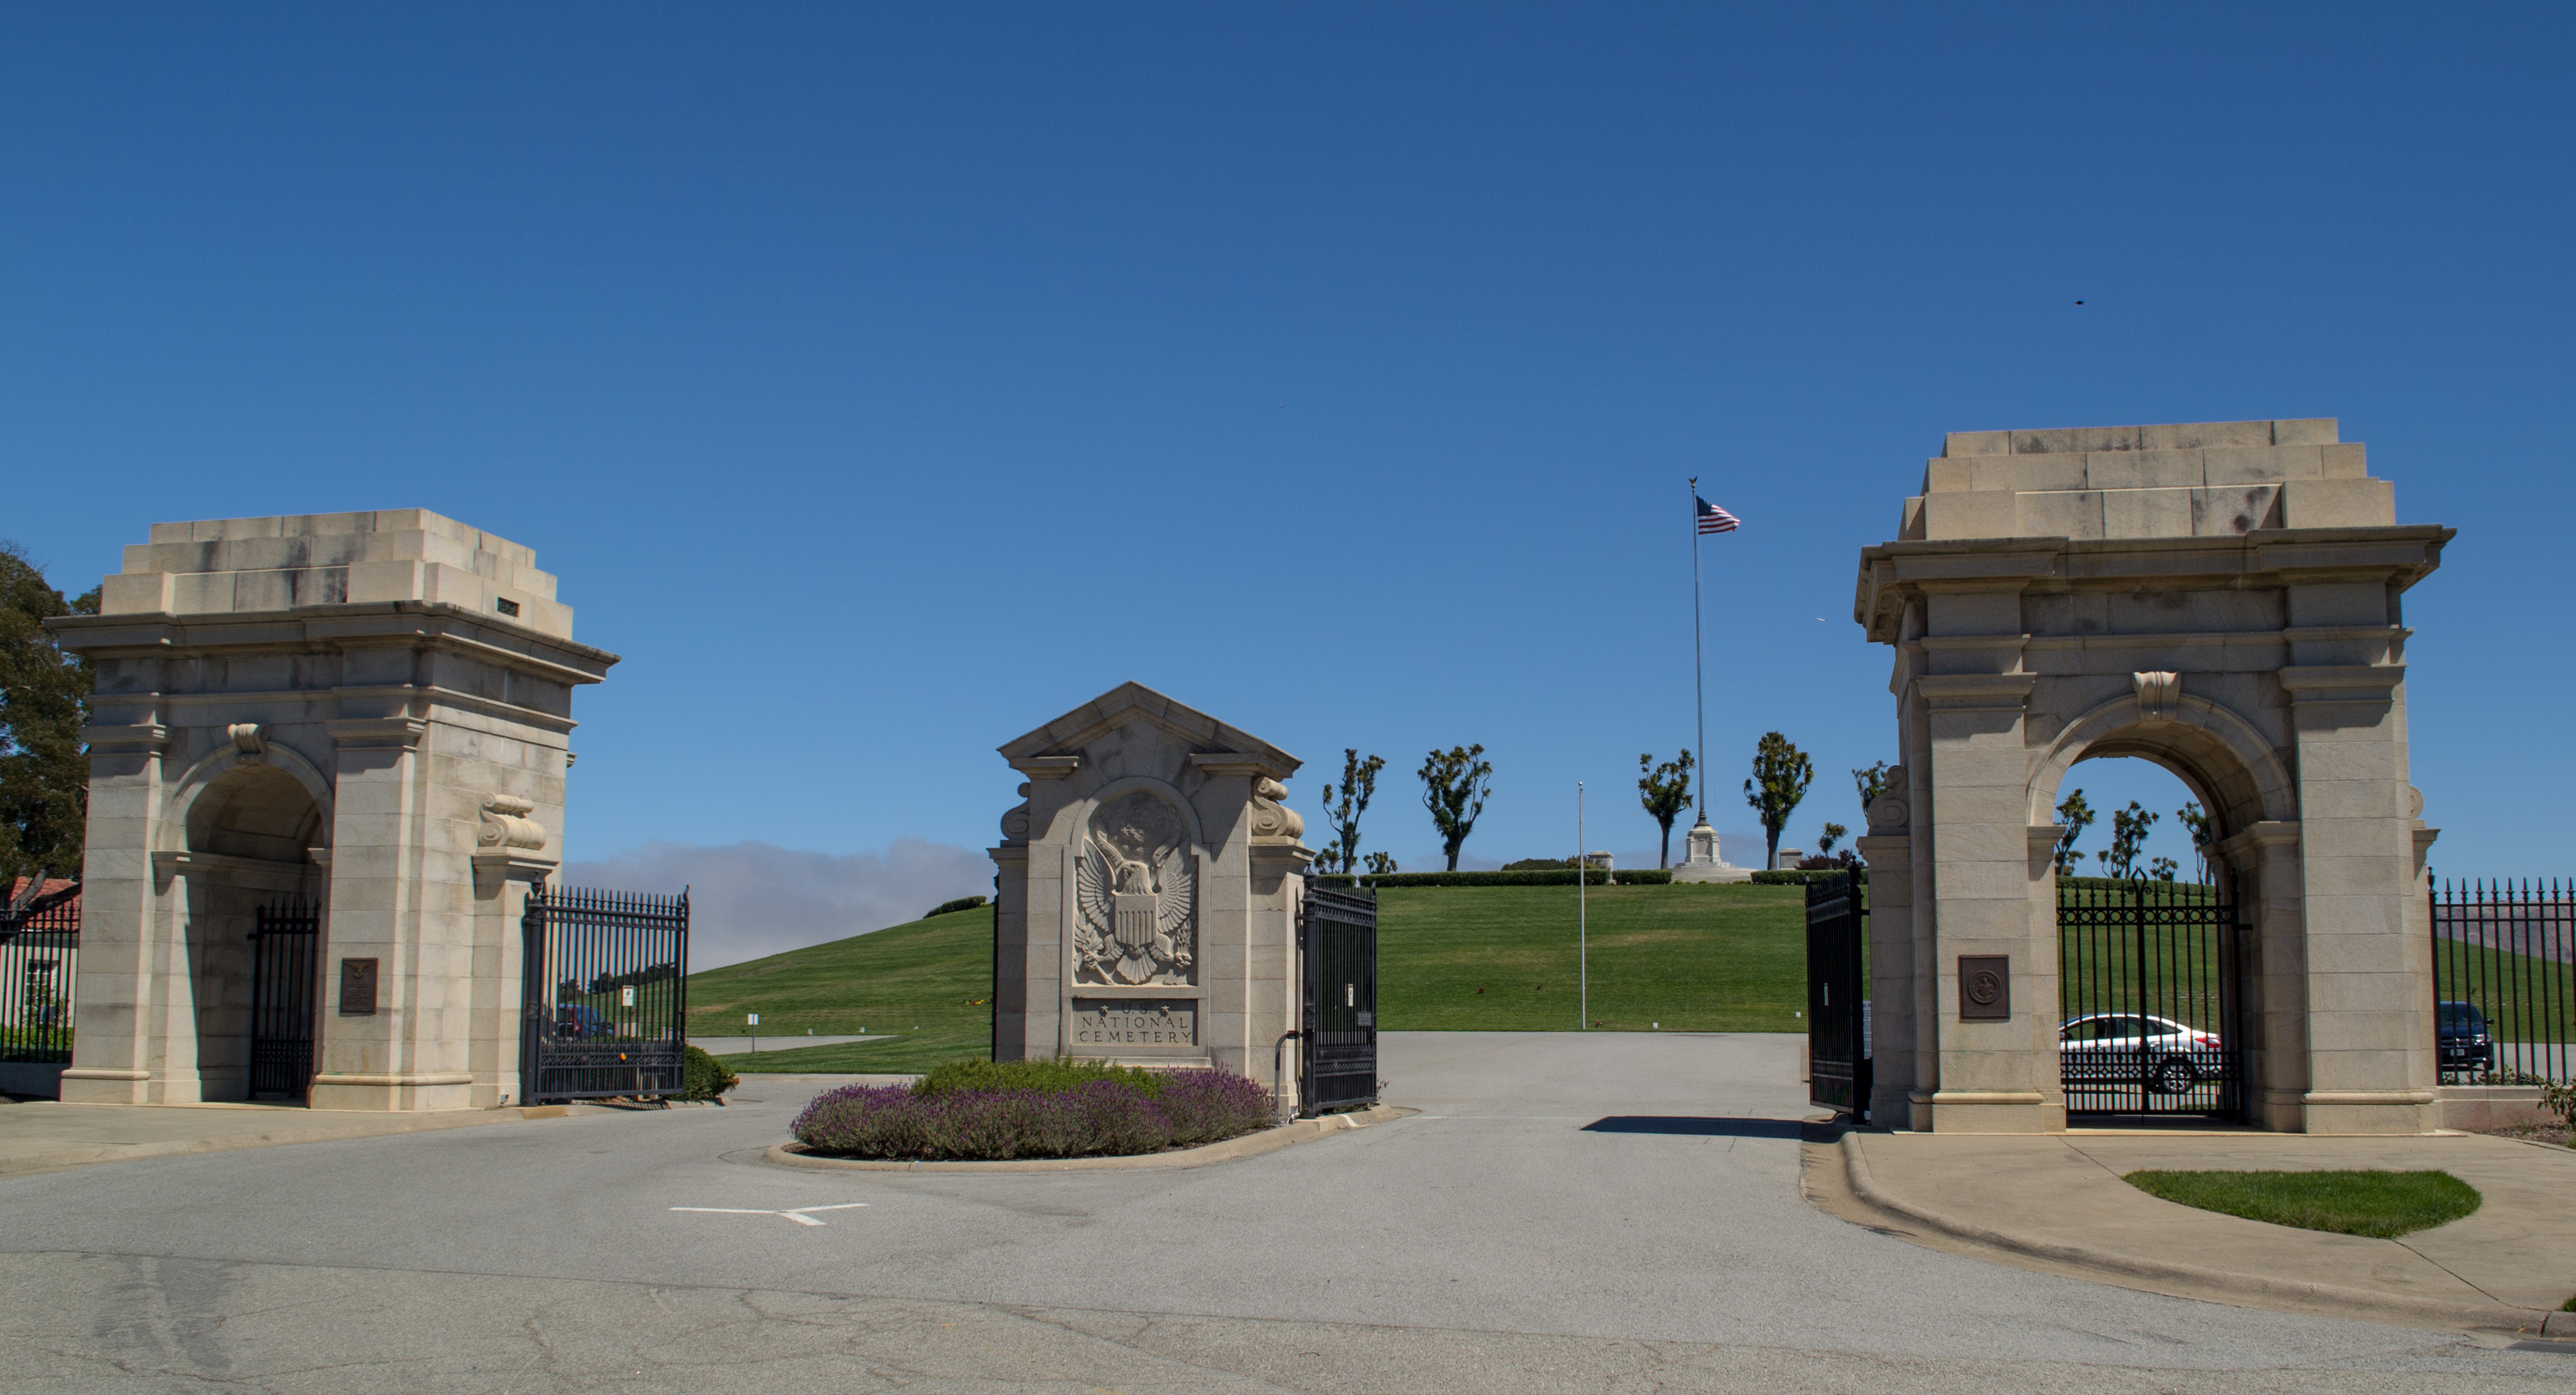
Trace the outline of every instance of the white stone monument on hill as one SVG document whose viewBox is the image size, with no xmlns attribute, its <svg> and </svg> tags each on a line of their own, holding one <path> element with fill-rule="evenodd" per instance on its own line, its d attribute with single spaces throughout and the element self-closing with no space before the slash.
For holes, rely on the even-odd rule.
<svg viewBox="0 0 2576 1395">
<path fill-rule="evenodd" d="M 1704 814 L 1686 835 L 1686 856 L 1684 862 L 1672 869 L 1672 880 L 1677 883 L 1744 882 L 1751 880 L 1752 870 L 1727 864 L 1721 856 L 1719 834 L 1705 821 Z"/>
</svg>

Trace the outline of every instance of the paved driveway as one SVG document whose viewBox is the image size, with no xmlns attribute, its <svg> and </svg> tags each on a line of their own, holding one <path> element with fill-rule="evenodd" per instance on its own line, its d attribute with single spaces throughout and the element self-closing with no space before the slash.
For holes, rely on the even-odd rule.
<svg viewBox="0 0 2576 1395">
<path fill-rule="evenodd" d="M 0 1389 L 1194 1391 L 1921 1390 L 2566 1390 L 2576 1361 L 2403 1329 L 2222 1307 L 2085 1283 L 1916 1247 L 1818 1213 L 1797 1188 L 1795 1040 L 1756 1036 L 1417 1034 L 1388 1041 L 1389 1097 L 1420 1116 L 1229 1164 L 1186 1171 L 1041 1174 L 811 1173 L 757 1164 L 805 1092 L 753 1076 L 735 1108 L 590 1117 L 119 1164 L 0 1181 L 0 1329 L 11 1341 Z"/>
</svg>

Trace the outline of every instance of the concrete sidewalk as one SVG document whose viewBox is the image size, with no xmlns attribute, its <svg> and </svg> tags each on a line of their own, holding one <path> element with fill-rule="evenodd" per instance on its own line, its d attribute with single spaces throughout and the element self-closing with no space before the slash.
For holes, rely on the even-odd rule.
<svg viewBox="0 0 2576 1395">
<path fill-rule="evenodd" d="M 441 1130 L 572 1114 L 610 1112 L 603 1106 L 571 1105 L 416 1113 L 317 1111 L 298 1106 L 257 1104 L 107 1105 L 35 1101 L 0 1104 L 0 1176 L 44 1172 L 120 1160 Z"/>
<path fill-rule="evenodd" d="M 1811 1153 L 1811 1164 L 1840 1171 L 1839 1187 L 1809 1187 L 1820 1204 L 1837 1211 L 1835 1191 L 1906 1233 L 1926 1228 L 1947 1240 L 2126 1286 L 2235 1303 L 2440 1328 L 2576 1337 L 2576 1314 L 2558 1311 L 2576 1288 L 2576 1150 L 2475 1135 L 2380 1138 L 2251 1133 L 2075 1132 L 2051 1137 L 1853 1132 Z M 2485 1199 L 2477 1212 L 2456 1222 L 2391 1240 L 2332 1234 L 2246 1220 L 2163 1201 L 2124 1182 L 2124 1174 L 2138 1170 L 2442 1170 L 2476 1188 Z"/>
</svg>

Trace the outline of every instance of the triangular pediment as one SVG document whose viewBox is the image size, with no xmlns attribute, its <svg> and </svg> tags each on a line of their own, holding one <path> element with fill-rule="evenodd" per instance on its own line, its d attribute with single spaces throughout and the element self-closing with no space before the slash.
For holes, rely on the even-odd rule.
<svg viewBox="0 0 2576 1395">
<path fill-rule="evenodd" d="M 999 747 L 999 753 L 1014 764 L 1025 759 L 1076 754 L 1099 735 L 1126 722 L 1140 720 L 1156 726 L 1200 754 L 1238 754 L 1270 771 L 1275 778 L 1285 779 L 1303 763 L 1278 747 L 1132 680 Z"/>
</svg>

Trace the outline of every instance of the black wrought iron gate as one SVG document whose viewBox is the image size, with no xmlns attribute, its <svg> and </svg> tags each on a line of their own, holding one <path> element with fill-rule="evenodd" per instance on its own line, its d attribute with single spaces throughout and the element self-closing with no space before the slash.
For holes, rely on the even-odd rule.
<svg viewBox="0 0 2576 1395">
<path fill-rule="evenodd" d="M 1375 894 L 1307 885 L 1298 932 L 1305 970 L 1301 1063 L 1301 1112 L 1307 1114 L 1376 1103 L 1378 1076 L 1376 1005 L 1377 969 L 1377 902 Z"/>
<path fill-rule="evenodd" d="M 688 896 L 540 887 L 531 891 L 523 917 L 523 1009 L 522 1092 L 527 1102 L 612 1097 L 660 1097 L 682 1091 L 685 1038 L 685 978 Z"/>
<path fill-rule="evenodd" d="M 2219 886 L 2158 880 L 2061 877 L 2058 882 L 2061 1078 L 2069 1114 L 2193 1114 L 2242 1117 L 2246 1036 L 2241 1021 L 2239 917 Z"/>
<path fill-rule="evenodd" d="M 1865 1120 L 1873 1078 L 1866 1034 L 1865 943 L 1866 927 L 1865 883 L 1854 873 L 1840 877 L 1810 881 L 1806 888 L 1807 930 L 1807 1002 L 1810 1102 L 1850 1113 L 1855 1121 Z"/>
<path fill-rule="evenodd" d="M 317 961 L 320 922 L 319 903 L 290 897 L 256 908 L 250 940 L 252 951 L 252 991 L 248 1094 L 254 1099 L 264 1095 L 306 1096 L 313 1071 Z"/>
</svg>

